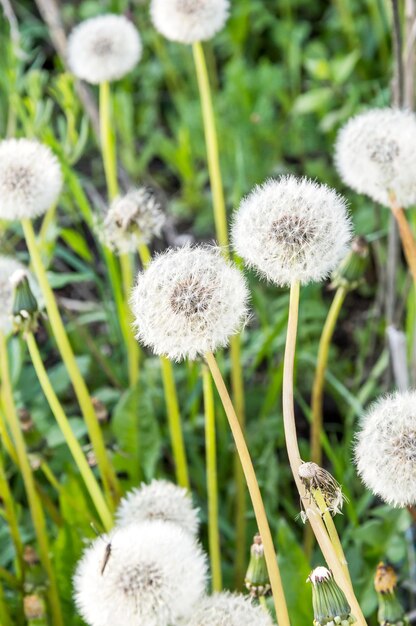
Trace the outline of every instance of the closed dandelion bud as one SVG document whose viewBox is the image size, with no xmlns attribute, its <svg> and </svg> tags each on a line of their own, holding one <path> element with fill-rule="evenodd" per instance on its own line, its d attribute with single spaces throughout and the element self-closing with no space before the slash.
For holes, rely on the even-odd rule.
<svg viewBox="0 0 416 626">
<path fill-rule="evenodd" d="M 0 256 L 0 300 L 1 304 L 0 309 L 0 332 L 7 336 L 13 330 L 13 318 L 12 314 L 14 294 L 13 286 L 9 279 L 15 272 L 24 270 L 24 266 L 14 259 L 6 256 Z"/>
<path fill-rule="evenodd" d="M 229 12 L 229 0 L 152 0 L 150 10 L 153 23 L 156 29 L 165 37 L 170 40 L 185 44 L 189 44 L 210 39 L 223 28 L 227 20 Z"/>
<path fill-rule="evenodd" d="M 382 626 L 407 626 L 408 622 L 404 610 L 397 597 L 395 591 L 397 583 L 397 576 L 392 566 L 380 562 L 377 568 L 374 583 L 375 589 L 377 593 L 379 606 L 378 611 L 378 623 Z"/>
<path fill-rule="evenodd" d="M 248 291 L 245 280 L 240 271 L 231 263 L 224 259 L 218 247 L 185 247 L 177 249 L 171 249 L 155 258 L 144 272 L 139 273 L 131 302 L 137 330 L 137 339 L 145 345 L 151 347 L 155 354 L 166 356 L 172 360 L 180 361 L 186 358 L 193 359 L 226 346 L 231 335 L 236 334 L 241 328 L 247 317 Z"/>
<path fill-rule="evenodd" d="M 44 620 L 46 616 L 46 609 L 44 601 L 39 595 L 35 594 L 31 594 L 24 597 L 24 614 L 26 619 L 31 626 L 40 625 L 46 624 Z"/>
<path fill-rule="evenodd" d="M 393 192 L 400 207 L 408 207 L 416 202 L 416 117 L 412 112 L 395 109 L 384 108 L 370 110 L 351 118 L 341 130 L 337 139 L 335 151 L 335 163 L 340 176 L 344 183 L 359 193 L 363 193 L 375 201 L 386 206 L 390 206 L 389 193 Z"/>
<path fill-rule="evenodd" d="M 331 287 L 336 288 L 342 287 L 349 290 L 355 289 L 363 282 L 365 273 L 368 267 L 369 259 L 369 246 L 364 236 L 354 238 L 351 244 L 351 248 L 338 267 L 332 275 Z"/>
<path fill-rule="evenodd" d="M 319 507 L 320 502 L 319 498 L 323 498 L 324 503 L 328 511 L 334 515 L 342 512 L 343 505 L 345 498 L 341 486 L 330 473 L 313 462 L 307 462 L 301 464 L 298 471 L 301 480 L 311 498 L 313 498 Z"/>
<path fill-rule="evenodd" d="M 199 526 L 198 510 L 193 506 L 191 496 L 187 490 L 165 480 L 153 480 L 149 485 L 143 484 L 137 489 L 130 491 L 121 501 L 116 513 L 116 526 L 122 526 L 147 521 L 160 520 L 176 524 L 191 535 L 196 537 Z"/>
<path fill-rule="evenodd" d="M 331 571 L 321 565 L 313 570 L 307 580 L 312 583 L 312 599 L 314 614 L 314 618 L 313 622 L 314 626 L 333 626 L 337 625 L 344 626 L 348 626 L 357 620 L 352 616 L 350 607 L 344 594 L 335 581 Z"/>
<path fill-rule="evenodd" d="M 272 620 L 268 612 L 261 606 L 255 605 L 249 597 L 238 594 L 226 592 L 222 592 L 207 596 L 194 607 L 191 617 L 183 622 L 183 626 L 273 626 Z"/>
<path fill-rule="evenodd" d="M 206 580 L 206 559 L 195 539 L 176 525 L 160 521 L 151 521 L 115 529 L 111 535 L 100 537 L 86 550 L 77 568 L 74 580 L 75 600 L 80 613 L 89 626 L 122 626 L 137 624 L 149 626 L 165 626 L 189 618 L 195 604 L 204 592 Z"/>
<path fill-rule="evenodd" d="M 136 28 L 131 21 L 121 15 L 107 14 L 85 20 L 75 27 L 68 39 L 68 65 L 75 76 L 92 84 L 97 84 L 107 81 L 114 81 L 121 78 L 132 70 L 141 58 L 142 50 L 141 38 Z"/>
<path fill-rule="evenodd" d="M 108 410 L 105 404 L 98 398 L 94 396 L 91 399 L 97 418 L 99 422 L 103 423 L 107 422 L 109 415 Z"/>
<path fill-rule="evenodd" d="M 24 269 L 15 271 L 10 280 L 14 288 L 14 296 L 12 310 L 14 328 L 16 332 L 35 332 L 38 327 L 38 321 L 40 313 L 37 301 L 31 290 L 27 274 Z"/>
<path fill-rule="evenodd" d="M 250 552 L 250 560 L 245 579 L 245 586 L 253 597 L 258 597 L 267 595 L 270 590 L 270 586 L 266 563 L 264 553 L 264 547 L 260 535 L 258 534 L 254 537 Z"/>
<path fill-rule="evenodd" d="M 415 417 L 416 391 L 394 392 L 386 396 L 374 403 L 362 418 L 360 428 L 356 438 L 355 451 L 355 460 L 359 474 L 365 485 L 375 494 L 379 496 L 390 505 L 397 507 L 404 507 L 416 504 L 416 426 Z"/>
<path fill-rule="evenodd" d="M 293 176 L 284 176 L 277 180 L 269 180 L 264 185 L 256 187 L 241 203 L 235 215 L 232 231 L 232 237 L 234 248 L 247 264 L 269 280 L 279 286 L 288 286 L 294 281 L 299 281 L 304 284 L 323 280 L 335 268 L 346 253 L 350 239 L 351 226 L 345 200 L 333 190 L 324 185 L 319 185 L 305 178 L 299 179 Z"/>
<path fill-rule="evenodd" d="M 31 414 L 28 409 L 24 407 L 20 407 L 17 411 L 18 416 L 21 428 L 24 433 L 30 433 L 34 428 L 34 423 Z"/>
<path fill-rule="evenodd" d="M 33 219 L 43 214 L 48 209 L 57 202 L 62 186 L 62 176 L 59 162 L 48 147 L 34 140 L 22 139 L 7 139 L 0 142 L 0 219 L 9 220 Z"/>
</svg>

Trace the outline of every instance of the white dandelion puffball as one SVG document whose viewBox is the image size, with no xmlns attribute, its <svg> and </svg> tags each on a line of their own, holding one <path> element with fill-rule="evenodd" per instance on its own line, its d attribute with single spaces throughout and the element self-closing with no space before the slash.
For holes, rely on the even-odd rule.
<svg viewBox="0 0 416 626">
<path fill-rule="evenodd" d="M 387 396 L 374 403 L 363 417 L 360 430 L 357 436 L 355 448 L 355 459 L 359 474 L 366 486 L 375 494 L 379 496 L 386 502 L 396 507 L 403 507 L 416 504 L 416 390 L 406 392 L 397 392 Z"/>
<path fill-rule="evenodd" d="M 403 207 L 408 207 L 416 202 L 416 117 L 412 112 L 386 108 L 384 109 L 374 109 L 358 115 L 349 120 L 339 133 L 335 150 L 335 163 L 341 178 L 345 184 L 355 190 L 386 206 L 390 206 L 389 192 L 393 192 L 399 205 Z"/>
<path fill-rule="evenodd" d="M 140 35 L 132 22 L 122 15 L 107 14 L 85 20 L 75 27 L 68 39 L 68 65 L 75 76 L 92 84 L 97 84 L 107 81 L 113 81 L 121 78 L 132 70 L 140 60 L 142 52 L 142 45 Z"/>
<path fill-rule="evenodd" d="M 333 190 L 325 185 L 320 185 L 308 179 L 291 176 L 284 176 L 277 180 L 268 180 L 265 184 L 256 187 L 241 203 L 235 215 L 232 231 L 232 239 L 235 250 L 244 260 L 248 266 L 254 269 L 278 286 L 286 286 L 297 280 L 303 284 L 324 279 L 334 270 L 347 251 L 351 236 L 351 225 L 344 199 Z"/>
<path fill-rule="evenodd" d="M 225 592 L 221 592 L 204 598 L 196 606 L 192 613 L 191 618 L 183 622 L 183 626 L 272 626 L 273 622 L 268 612 L 262 606 L 253 604 L 251 598 L 240 594 Z"/>
<path fill-rule="evenodd" d="M 62 174 L 58 160 L 47 146 L 36 141 L 22 138 L 20 139 L 7 139 L 0 142 L 0 219 L 11 220 L 31 219 L 40 216 L 56 203 L 62 188 Z"/>
<path fill-rule="evenodd" d="M 188 617 L 194 605 L 204 593 L 206 578 L 206 558 L 194 539 L 176 525 L 159 521 L 152 521 L 114 529 L 110 536 L 99 537 L 86 550 L 78 565 L 74 579 L 75 601 L 81 615 L 89 626 L 166 626 Z"/>
<path fill-rule="evenodd" d="M 185 358 L 193 359 L 227 345 L 230 336 L 238 332 L 247 316 L 248 291 L 244 277 L 236 267 L 222 257 L 220 248 L 215 247 L 186 247 L 170 250 L 158 256 L 138 278 L 131 302 L 137 329 L 137 339 L 147 346 L 152 348 L 155 354 L 166 356 L 172 360 L 180 361 Z"/>
<path fill-rule="evenodd" d="M 125 526 L 133 523 L 146 521 L 159 520 L 170 522 L 176 524 L 193 536 L 197 535 L 199 525 L 198 510 L 193 506 L 191 496 L 187 490 L 165 480 L 153 480 L 149 485 L 143 484 L 137 489 L 130 491 L 121 501 L 116 513 L 117 526 Z"/>
<path fill-rule="evenodd" d="M 139 244 L 149 244 L 153 237 L 159 236 L 166 217 L 161 209 L 161 205 L 151 189 L 145 187 L 129 190 L 124 196 L 117 197 L 111 205 L 100 228 L 100 233 L 104 242 L 115 251 L 121 253 L 136 252 Z"/>
<path fill-rule="evenodd" d="M 229 0 L 152 0 L 150 10 L 153 23 L 156 29 L 167 39 L 184 44 L 191 44 L 195 42 L 209 40 L 225 26 L 229 13 Z"/>
</svg>

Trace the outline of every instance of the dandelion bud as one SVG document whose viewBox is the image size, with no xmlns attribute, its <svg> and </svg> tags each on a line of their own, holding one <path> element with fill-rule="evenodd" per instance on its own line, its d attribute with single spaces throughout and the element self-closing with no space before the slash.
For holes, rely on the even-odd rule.
<svg viewBox="0 0 416 626">
<path fill-rule="evenodd" d="M 17 408 L 17 412 L 22 432 L 28 433 L 34 430 L 35 425 L 32 418 L 30 411 L 24 407 Z"/>
<path fill-rule="evenodd" d="M 14 297 L 12 311 L 14 327 L 17 332 L 29 333 L 37 331 L 38 326 L 38 320 L 40 313 L 37 301 L 31 290 L 28 278 L 26 271 L 22 269 L 17 269 L 9 279 L 14 287 Z"/>
<path fill-rule="evenodd" d="M 26 564 L 30 566 L 33 566 L 39 563 L 40 561 L 39 557 L 35 549 L 30 545 L 25 545 L 23 553 L 23 559 Z"/>
<path fill-rule="evenodd" d="M 256 187 L 241 203 L 234 220 L 232 235 L 235 250 L 245 261 L 248 266 L 255 269 L 271 281 L 280 286 L 288 285 L 297 280 L 304 284 L 322 280 L 334 269 L 345 254 L 350 238 L 351 225 L 344 199 L 327 186 L 318 184 L 305 178 L 299 179 L 293 176 L 285 176 L 277 180 L 269 180 L 264 185 Z"/>
<path fill-rule="evenodd" d="M 116 513 L 117 526 L 124 526 L 134 523 L 156 520 L 161 520 L 175 524 L 193 536 L 197 535 L 199 525 L 198 510 L 193 506 L 191 497 L 187 490 L 165 480 L 154 480 L 148 485 L 142 484 L 139 489 L 133 489 L 122 499 Z"/>
<path fill-rule="evenodd" d="M 330 473 L 313 462 L 307 462 L 300 465 L 298 472 L 300 478 L 308 493 L 315 501 L 319 508 L 319 495 L 322 497 L 327 508 L 332 514 L 341 513 L 345 497 L 342 492 L 341 486 L 333 477 Z"/>
<path fill-rule="evenodd" d="M 416 395 L 415 391 L 393 393 L 382 398 L 371 406 L 362 419 L 360 431 L 357 435 L 355 450 L 355 459 L 359 475 L 367 487 L 386 502 L 396 507 L 403 507 L 416 504 L 416 428 L 415 415 Z"/>
<path fill-rule="evenodd" d="M 161 206 L 154 193 L 151 189 L 144 187 L 130 190 L 127 194 L 114 200 L 100 228 L 100 236 L 106 245 L 119 253 L 135 252 L 140 244 L 148 244 L 155 237 L 159 236 L 166 217 L 161 210 Z"/>
<path fill-rule="evenodd" d="M 12 258 L 4 256 L 0 256 L 0 300 L 1 304 L 0 311 L 0 332 L 7 336 L 12 330 L 13 326 L 12 322 L 13 294 L 13 287 L 10 281 L 10 276 L 14 274 L 17 270 L 24 270 L 23 266 L 17 261 Z"/>
<path fill-rule="evenodd" d="M 271 588 L 268 575 L 264 552 L 264 547 L 260 535 L 258 534 L 254 537 L 250 552 L 251 555 L 249 564 L 245 578 L 245 586 L 249 591 L 251 596 L 258 597 L 267 595 Z"/>
<path fill-rule="evenodd" d="M 374 583 L 375 589 L 377 593 L 379 606 L 378 613 L 378 623 L 382 626 L 407 626 L 408 622 L 404 610 L 399 601 L 396 595 L 395 590 L 397 583 L 397 575 L 392 567 L 381 562 L 377 567 Z"/>
<path fill-rule="evenodd" d="M 240 594 L 234 594 L 227 592 L 223 592 L 207 596 L 193 608 L 192 615 L 184 624 L 184 626 L 218 626 L 222 625 L 233 626 L 273 626 L 272 620 L 269 614 L 263 607 L 253 604 L 252 600 L 248 597 Z"/>
<path fill-rule="evenodd" d="M 407 207 L 416 202 L 416 117 L 412 112 L 386 108 L 369 110 L 350 119 L 341 130 L 338 136 L 335 151 L 335 163 L 340 176 L 344 183 L 359 193 L 363 193 L 377 202 L 389 207 L 389 193 L 393 191 L 400 206 Z"/>
<path fill-rule="evenodd" d="M 185 358 L 193 359 L 227 345 L 230 336 L 238 332 L 247 316 L 247 306 L 248 292 L 244 277 L 234 265 L 224 259 L 219 248 L 195 247 L 186 247 L 167 251 L 154 259 L 145 271 L 139 274 L 131 302 L 135 320 L 138 340 L 153 349 L 154 353 L 179 361 Z"/>
<path fill-rule="evenodd" d="M 91 401 L 93 405 L 96 416 L 99 422 L 104 423 L 108 421 L 109 414 L 106 405 L 97 397 L 95 396 L 91 396 Z"/>
<path fill-rule="evenodd" d="M 34 140 L 22 139 L 7 139 L 0 142 L 0 219 L 9 220 L 33 219 L 39 216 L 56 203 L 62 188 L 62 176 L 59 162 L 48 147 Z"/>
<path fill-rule="evenodd" d="M 314 618 L 313 622 L 314 626 L 348 626 L 357 620 L 352 616 L 350 607 L 344 594 L 335 581 L 333 577 L 332 572 L 323 566 L 319 566 L 313 570 L 307 580 L 312 583 L 312 599 L 314 614 Z"/>
<path fill-rule="evenodd" d="M 365 237 L 360 236 L 353 239 L 350 250 L 341 262 L 335 271 L 332 276 L 331 286 L 334 288 L 342 287 L 349 290 L 356 289 L 362 282 L 369 263 L 369 247 Z"/>
<path fill-rule="evenodd" d="M 92 84 L 97 84 L 107 81 L 113 81 L 121 78 L 132 70 L 141 58 L 142 46 L 140 35 L 132 22 L 122 15 L 106 14 L 83 21 L 71 33 L 68 40 L 68 65 L 75 76 Z"/>
<path fill-rule="evenodd" d="M 229 12 L 229 0 L 151 0 L 151 18 L 156 29 L 165 37 L 170 40 L 185 44 L 191 44 L 195 42 L 209 40 L 225 26 Z"/>
<path fill-rule="evenodd" d="M 44 600 L 40 596 L 36 594 L 32 594 L 24 596 L 24 613 L 26 620 L 28 620 L 29 624 L 34 626 L 39 623 L 40 624 L 44 624 L 44 619 L 46 615 L 45 606 Z"/>
<path fill-rule="evenodd" d="M 139 624 L 155 626 L 165 626 L 188 618 L 195 604 L 204 593 L 206 574 L 206 558 L 193 538 L 176 525 L 159 521 L 152 521 L 115 529 L 110 537 L 99 537 L 86 549 L 77 569 L 74 580 L 76 604 L 84 620 L 91 626 L 125 626 L 129 624 Z"/>
</svg>

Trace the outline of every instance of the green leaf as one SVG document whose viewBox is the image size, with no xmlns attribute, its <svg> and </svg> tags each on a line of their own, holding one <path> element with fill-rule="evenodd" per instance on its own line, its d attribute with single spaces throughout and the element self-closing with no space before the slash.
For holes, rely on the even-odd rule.
<svg viewBox="0 0 416 626">
<path fill-rule="evenodd" d="M 329 87 L 323 87 L 311 90 L 297 97 L 294 103 L 292 111 L 301 115 L 316 112 L 326 108 L 332 99 L 333 95 L 333 89 Z"/>
<path fill-rule="evenodd" d="M 71 247 L 73 251 L 86 261 L 91 261 L 93 257 L 89 248 L 83 236 L 78 232 L 72 229 L 68 228 L 66 229 L 62 229 L 60 234 L 62 239 Z"/>
</svg>

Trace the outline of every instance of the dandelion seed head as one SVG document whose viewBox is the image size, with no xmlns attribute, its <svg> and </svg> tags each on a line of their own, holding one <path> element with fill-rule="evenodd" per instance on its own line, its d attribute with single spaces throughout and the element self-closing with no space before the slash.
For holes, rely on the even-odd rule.
<svg viewBox="0 0 416 626">
<path fill-rule="evenodd" d="M 90 626 L 125 626 L 129 624 L 144 624 L 148 626 L 166 626 L 188 617 L 194 605 L 204 593 L 206 574 L 206 559 L 196 541 L 186 532 L 176 525 L 160 521 L 151 521 L 115 529 L 111 535 L 98 538 L 85 551 L 74 576 L 75 600 L 80 614 Z M 103 560 L 107 557 L 109 541 L 111 544 L 111 551 L 104 569 Z"/>
<path fill-rule="evenodd" d="M 143 484 L 137 489 L 133 489 L 122 499 L 116 514 L 117 526 L 124 526 L 145 521 L 160 520 L 176 524 L 191 535 L 196 537 L 199 526 L 198 510 L 193 506 L 190 494 L 187 490 L 165 480 L 153 480 L 149 485 Z"/>
<path fill-rule="evenodd" d="M 241 594 L 225 592 L 221 592 L 205 597 L 195 608 L 191 616 L 188 620 L 184 621 L 183 626 L 272 626 L 273 622 L 269 614 L 262 606 L 254 604 L 250 598 Z"/>
<path fill-rule="evenodd" d="M 305 178 L 299 179 L 293 176 L 284 176 L 277 180 L 270 180 L 254 189 L 241 203 L 235 215 L 232 233 L 232 238 L 235 250 L 245 261 L 248 266 L 255 269 L 269 280 L 280 286 L 289 285 L 296 279 L 303 284 L 324 279 L 337 265 L 346 253 L 351 236 L 351 225 L 344 199 L 333 190 L 325 185 L 319 185 Z"/>
<path fill-rule="evenodd" d="M 298 471 L 301 481 L 312 498 L 314 498 L 314 490 L 320 490 L 329 511 L 334 515 L 338 513 L 342 513 L 343 504 L 346 498 L 343 494 L 341 486 L 329 472 L 314 462 L 307 462 L 301 464 Z"/>
<path fill-rule="evenodd" d="M 75 76 L 92 84 L 118 80 L 131 71 L 140 60 L 142 52 L 142 45 L 140 35 L 132 22 L 122 15 L 110 14 L 105 14 L 85 20 L 75 27 L 68 39 L 68 65 Z"/>
<path fill-rule="evenodd" d="M 229 12 L 229 0 L 151 0 L 151 18 L 156 29 L 165 37 L 170 40 L 185 44 L 189 44 L 210 39 L 223 28 L 227 20 Z"/>
<path fill-rule="evenodd" d="M 177 249 L 171 249 L 155 258 L 144 272 L 140 273 L 133 293 L 132 304 L 138 340 L 153 349 L 154 353 L 178 361 L 186 358 L 193 359 L 227 345 L 230 336 L 239 331 L 247 316 L 248 289 L 244 278 L 237 268 L 222 257 L 220 249 L 215 247 L 194 247 L 187 246 Z"/>
<path fill-rule="evenodd" d="M 20 138 L 0 141 L 0 219 L 9 220 L 33 219 L 41 215 L 57 201 L 62 187 L 62 176 L 59 162 L 48 147 L 35 140 Z"/>
<path fill-rule="evenodd" d="M 397 507 L 403 507 L 416 504 L 416 392 L 411 390 L 406 392 L 397 392 L 382 398 L 371 406 L 362 419 L 360 430 L 357 435 L 355 449 L 355 459 L 359 475 L 368 488 L 390 505 Z"/>
<path fill-rule="evenodd" d="M 359 193 L 364 194 L 385 206 L 390 206 L 389 192 L 393 192 L 400 206 L 407 207 L 416 202 L 416 117 L 412 112 L 395 109 L 384 108 L 370 110 L 351 118 L 339 132 L 335 149 L 335 163 L 340 176 L 344 183 Z"/>
</svg>

